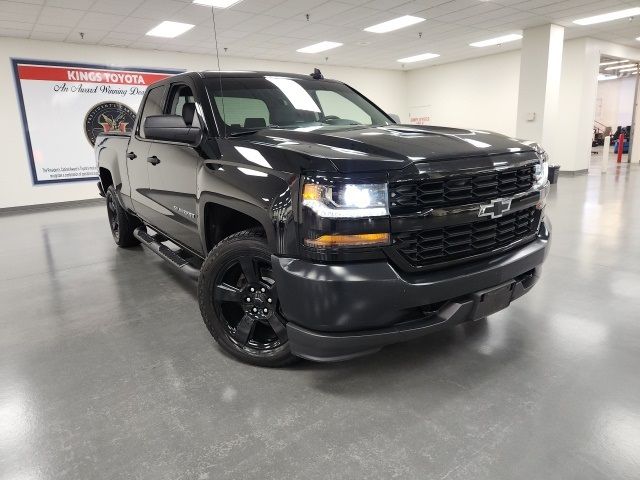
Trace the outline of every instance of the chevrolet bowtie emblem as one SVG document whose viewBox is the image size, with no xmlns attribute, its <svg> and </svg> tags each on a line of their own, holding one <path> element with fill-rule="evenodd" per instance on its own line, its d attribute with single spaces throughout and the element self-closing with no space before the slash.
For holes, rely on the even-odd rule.
<svg viewBox="0 0 640 480">
<path fill-rule="evenodd" d="M 510 210 L 512 198 L 503 198 L 501 199 L 496 199 L 491 201 L 491 203 L 487 204 L 480 205 L 478 217 L 491 217 L 492 219 L 501 217 Z"/>
</svg>

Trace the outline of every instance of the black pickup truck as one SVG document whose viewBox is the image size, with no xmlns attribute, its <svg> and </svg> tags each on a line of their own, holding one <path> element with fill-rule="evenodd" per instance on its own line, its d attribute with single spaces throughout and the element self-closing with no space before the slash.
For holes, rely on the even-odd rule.
<svg viewBox="0 0 640 480">
<path fill-rule="evenodd" d="M 343 360 L 379 350 L 383 345 L 411 339 L 450 325 L 485 318 L 529 291 L 538 279 L 549 246 L 550 225 L 544 211 L 548 188 L 548 155 L 535 144 L 484 131 L 397 124 L 393 118 L 347 84 L 323 78 L 317 70 L 311 76 L 263 72 L 201 72 L 180 74 L 150 86 L 145 94 L 131 134 L 101 134 L 95 143 L 101 193 L 105 196 L 110 227 L 116 243 L 123 248 L 142 244 L 197 280 L 200 308 L 207 328 L 224 350 L 244 361 L 263 366 L 282 366 L 300 357 L 321 361 Z"/>
</svg>

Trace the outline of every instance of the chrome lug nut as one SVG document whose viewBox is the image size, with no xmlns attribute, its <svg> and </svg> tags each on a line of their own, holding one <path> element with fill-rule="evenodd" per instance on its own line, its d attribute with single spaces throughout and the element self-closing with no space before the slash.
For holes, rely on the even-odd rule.
<svg viewBox="0 0 640 480">
<path fill-rule="evenodd" d="M 264 287 L 262 289 L 261 287 L 261 292 L 264 293 L 266 292 L 264 291 L 266 291 Z"/>
<path fill-rule="evenodd" d="M 269 298 L 267 299 L 268 303 L 272 303 L 272 298 Z"/>
<path fill-rule="evenodd" d="M 255 307 L 251 310 L 255 313 L 257 312 L 257 308 Z"/>
<path fill-rule="evenodd" d="M 266 308 L 264 308 L 263 311 L 265 314 L 268 313 L 268 309 Z"/>
<path fill-rule="evenodd" d="M 251 302 L 251 298 L 250 297 L 246 297 L 246 302 Z"/>
<path fill-rule="evenodd" d="M 255 292 L 255 288 L 253 287 L 251 287 L 250 290 L 251 292 Z"/>
</svg>

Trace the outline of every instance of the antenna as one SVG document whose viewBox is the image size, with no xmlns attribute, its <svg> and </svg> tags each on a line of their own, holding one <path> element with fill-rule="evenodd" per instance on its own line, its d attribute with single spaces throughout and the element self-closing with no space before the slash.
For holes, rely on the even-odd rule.
<svg viewBox="0 0 640 480">
<path fill-rule="evenodd" d="M 218 46 L 217 33 L 215 18 L 214 8 L 212 5 L 211 9 L 215 43 L 218 72 L 220 91 L 222 107 L 222 118 L 224 133 L 224 137 L 227 138 L 226 123 L 225 117 L 226 118 L 224 97 L 221 72 L 219 52 Z"/>
</svg>

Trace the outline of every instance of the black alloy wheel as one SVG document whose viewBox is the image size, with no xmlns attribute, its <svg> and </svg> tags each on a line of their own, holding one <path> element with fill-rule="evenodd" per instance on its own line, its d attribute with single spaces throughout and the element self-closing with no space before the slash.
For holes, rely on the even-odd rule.
<svg viewBox="0 0 640 480">
<path fill-rule="evenodd" d="M 212 335 L 225 350 L 241 360 L 256 365 L 274 367 L 290 364 L 297 359 L 290 352 L 287 334 L 286 323 L 279 310 L 278 292 L 272 270 L 271 257 L 263 232 L 248 230 L 234 234 L 220 242 L 209 254 L 202 267 L 198 287 L 198 293 L 201 311 L 206 325 Z"/>
<path fill-rule="evenodd" d="M 107 198 L 107 210 L 110 227 L 114 240 L 118 243 L 120 236 L 120 231 L 118 217 L 117 207 L 113 195 L 109 195 Z"/>
<path fill-rule="evenodd" d="M 142 224 L 139 219 L 125 210 L 119 202 L 115 188 L 112 185 L 107 188 L 105 196 L 106 196 L 107 211 L 110 229 L 114 240 L 117 245 L 121 247 L 130 247 L 138 245 L 140 242 L 135 238 L 133 233 L 135 229 Z"/>
<path fill-rule="evenodd" d="M 228 263 L 218 276 L 216 280 L 214 292 L 214 303 L 216 312 L 223 322 L 229 338 L 241 348 L 249 350 L 255 355 L 270 352 L 287 342 L 286 328 L 276 309 L 278 304 L 277 292 L 271 271 L 271 265 L 262 259 L 248 256 L 243 256 Z"/>
</svg>

